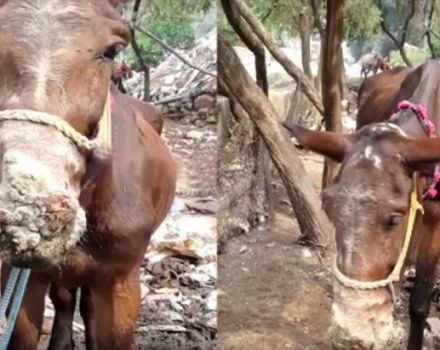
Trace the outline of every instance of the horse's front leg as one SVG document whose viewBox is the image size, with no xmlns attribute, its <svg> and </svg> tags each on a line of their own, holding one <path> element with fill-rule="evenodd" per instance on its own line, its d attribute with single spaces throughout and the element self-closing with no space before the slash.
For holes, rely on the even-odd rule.
<svg viewBox="0 0 440 350">
<path fill-rule="evenodd" d="M 412 287 L 410 298 L 410 332 L 408 346 L 408 350 L 422 350 L 423 338 L 426 319 L 429 313 L 432 291 L 435 280 L 437 262 L 439 258 L 440 248 L 440 228 L 438 222 L 435 228 L 423 225 L 421 232 L 422 238 L 418 250 L 416 268 L 416 275 L 413 289 Z"/>
<path fill-rule="evenodd" d="M 72 290 L 57 286 L 56 284 L 52 284 L 50 291 L 50 297 L 55 309 L 55 317 L 48 350 L 69 350 L 74 348 L 73 335 L 72 330 L 73 320 L 76 303 L 76 289 Z"/>
<path fill-rule="evenodd" d="M 81 287 L 80 309 L 80 313 L 84 323 L 85 327 L 85 332 L 86 350 L 98 350 L 98 339 L 96 331 L 96 310 L 93 304 L 91 289 L 87 284 Z"/>
<path fill-rule="evenodd" d="M 137 265 L 130 270 L 127 274 L 117 276 L 111 280 L 103 281 L 97 281 L 92 285 L 90 285 L 91 299 L 94 310 L 93 313 L 94 317 L 93 326 L 95 333 L 98 349 L 113 350 L 132 350 L 136 349 L 135 340 L 135 331 L 141 304 L 139 266 Z"/>
</svg>

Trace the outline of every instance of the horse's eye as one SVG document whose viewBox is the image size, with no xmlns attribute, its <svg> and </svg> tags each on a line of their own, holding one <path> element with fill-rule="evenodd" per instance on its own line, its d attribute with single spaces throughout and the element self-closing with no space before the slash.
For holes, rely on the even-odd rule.
<svg viewBox="0 0 440 350">
<path fill-rule="evenodd" d="M 386 220 L 386 230 L 390 231 L 396 228 L 400 223 L 402 216 L 401 214 L 392 214 L 388 216 Z"/>
<path fill-rule="evenodd" d="M 98 58 L 103 59 L 114 60 L 117 55 L 123 50 L 124 46 L 121 44 L 115 44 L 109 46 L 100 54 Z"/>
</svg>

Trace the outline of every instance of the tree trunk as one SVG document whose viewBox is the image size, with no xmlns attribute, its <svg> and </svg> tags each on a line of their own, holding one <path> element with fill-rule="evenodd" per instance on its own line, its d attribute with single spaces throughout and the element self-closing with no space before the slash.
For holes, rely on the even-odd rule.
<svg viewBox="0 0 440 350">
<path fill-rule="evenodd" d="M 149 66 L 145 66 L 143 69 L 144 75 L 144 86 L 143 101 L 148 102 L 150 99 L 150 70 Z"/>
<path fill-rule="evenodd" d="M 322 91 L 325 121 L 325 127 L 327 131 L 342 131 L 341 112 L 342 87 L 341 80 L 343 59 L 341 46 L 342 42 L 343 26 L 343 0 L 327 0 L 327 13 L 326 34 L 324 48 L 324 60 L 322 82 Z M 324 189 L 334 177 L 337 170 L 337 164 L 327 159 L 325 161 L 322 185 Z"/>
<path fill-rule="evenodd" d="M 265 49 L 258 37 L 254 34 L 246 21 L 241 16 L 234 3 L 230 0 L 222 0 L 222 6 L 229 23 L 234 30 L 243 42 L 253 53 L 255 58 L 256 82 L 267 97 L 269 88 L 267 77 Z M 262 199 L 257 192 L 253 194 L 257 202 L 262 201 L 267 202 L 269 219 L 273 219 L 274 211 L 271 177 L 271 164 L 268 152 L 259 134 L 255 132 L 254 148 L 253 153 L 257 160 L 256 167 L 254 170 L 255 177 L 255 181 L 259 181 L 262 176 L 265 180 L 265 194 Z M 254 191 L 258 191 L 260 187 L 254 186 Z"/>
<path fill-rule="evenodd" d="M 318 29 L 321 45 L 320 49 L 318 71 L 316 76 L 314 79 L 314 83 L 317 91 L 321 91 L 322 74 L 323 60 L 323 49 L 325 37 L 325 31 L 320 20 L 318 5 L 315 0 L 308 0 L 308 3 L 313 15 L 314 26 Z"/>
<path fill-rule="evenodd" d="M 431 30 L 432 30 L 431 26 L 432 24 L 433 12 L 434 14 L 436 0 L 431 0 L 431 4 L 430 4 L 427 22 L 427 29 L 426 33 L 428 46 L 430 50 L 431 54 L 431 58 L 435 59 L 437 56 L 434 45 L 432 39 Z"/>
<path fill-rule="evenodd" d="M 218 82 L 221 89 L 227 92 L 229 97 L 238 101 L 243 107 L 256 125 L 268 148 L 272 159 L 285 185 L 300 227 L 303 241 L 311 244 L 316 247 L 324 248 L 328 247 L 328 240 L 331 226 L 325 214 L 321 209 L 320 201 L 306 172 L 299 157 L 290 143 L 283 134 L 275 111 L 268 99 L 248 74 L 231 46 L 219 34 L 218 41 L 218 63 L 219 77 Z"/>
<path fill-rule="evenodd" d="M 139 65 L 141 69 L 144 74 L 144 92 L 143 101 L 149 101 L 150 97 L 149 91 L 150 81 L 149 66 L 145 62 L 142 56 L 141 50 L 136 40 L 136 34 L 134 28 L 136 25 L 137 17 L 141 1 L 142 0 L 136 0 L 134 5 L 132 14 L 130 31 L 131 35 L 131 44 L 134 52 L 135 52 Z"/>
<path fill-rule="evenodd" d="M 313 27 L 313 13 L 311 7 L 306 3 L 300 15 L 300 24 L 299 28 L 301 40 L 302 60 L 302 65 L 304 73 L 309 79 L 312 79 L 312 74 L 310 64 L 311 59 L 310 48 L 310 44 L 311 34 Z"/>
<path fill-rule="evenodd" d="M 410 27 L 412 31 L 416 33 L 416 37 L 412 41 L 411 43 L 423 49 L 425 46 L 425 39 L 424 41 L 426 31 L 428 26 L 427 25 L 427 20 L 429 13 L 428 0 L 418 0 L 415 4 L 415 12 L 412 19 L 411 18 L 411 23 Z"/>
<path fill-rule="evenodd" d="M 340 83 L 341 95 L 342 93 L 341 99 L 347 99 L 348 97 L 348 87 L 345 69 L 345 66 L 343 58 L 342 42 L 341 41 L 340 52 L 340 58 L 341 56 L 340 65 L 341 65 L 340 72 Z"/>
<path fill-rule="evenodd" d="M 317 75 L 314 79 L 315 86 L 318 91 L 322 91 L 322 74 L 324 62 L 324 37 L 321 37 L 321 45 L 320 50 L 319 63 Z"/>
</svg>

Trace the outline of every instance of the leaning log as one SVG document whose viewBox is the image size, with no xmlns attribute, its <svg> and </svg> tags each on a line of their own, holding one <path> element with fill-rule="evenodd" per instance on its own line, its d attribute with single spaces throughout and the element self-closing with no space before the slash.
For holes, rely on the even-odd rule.
<svg viewBox="0 0 440 350">
<path fill-rule="evenodd" d="M 301 83 L 302 92 L 307 96 L 318 111 L 324 116 L 324 110 L 319 93 L 315 88 L 313 82 L 303 73 L 301 69 L 294 64 L 288 57 L 281 48 L 278 47 L 270 37 L 259 20 L 252 12 L 244 0 L 233 0 L 234 4 L 239 11 L 241 15 L 249 25 L 258 38 L 262 41 L 274 58 L 285 70 L 290 76 L 292 76 L 298 85 Z"/>
<path fill-rule="evenodd" d="M 218 80 L 219 88 L 229 94 L 241 104 L 256 125 L 268 148 L 273 161 L 287 190 L 288 195 L 300 227 L 302 240 L 316 247 L 326 248 L 328 244 L 329 232 L 331 232 L 331 226 L 325 214 L 321 209 L 319 198 L 314 190 L 313 185 L 301 161 L 294 148 L 283 133 L 280 125 L 280 121 L 273 107 L 268 99 L 246 71 L 232 47 L 219 34 L 218 41 Z"/>
</svg>

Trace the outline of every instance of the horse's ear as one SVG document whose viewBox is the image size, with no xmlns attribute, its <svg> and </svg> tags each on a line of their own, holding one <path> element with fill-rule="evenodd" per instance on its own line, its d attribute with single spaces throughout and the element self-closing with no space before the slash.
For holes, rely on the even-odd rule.
<svg viewBox="0 0 440 350">
<path fill-rule="evenodd" d="M 291 124 L 284 122 L 283 125 L 293 136 L 297 138 L 300 144 L 305 148 L 330 158 L 337 162 L 342 162 L 346 154 L 351 150 L 356 138 L 356 134 L 346 134 L 335 132 L 325 132 L 309 130 L 304 128 L 297 124 Z"/>
<path fill-rule="evenodd" d="M 428 166 L 440 162 L 440 138 L 436 138 L 410 139 L 404 139 L 401 143 L 399 147 L 399 153 L 403 158 L 405 162 L 409 167 L 411 171 L 416 171 L 424 169 Z"/>
</svg>

